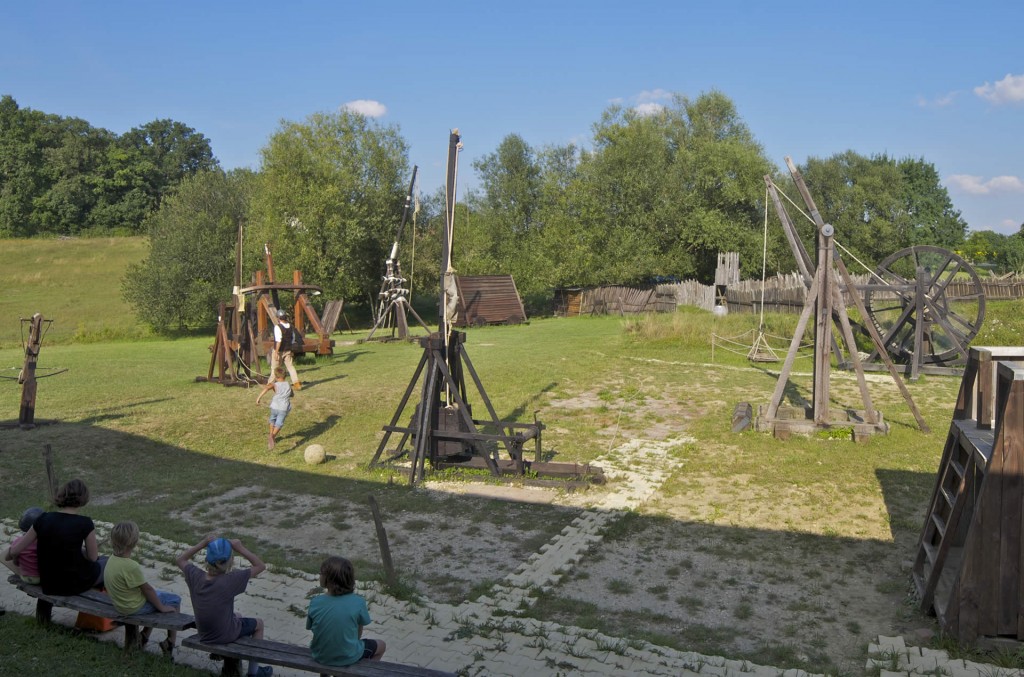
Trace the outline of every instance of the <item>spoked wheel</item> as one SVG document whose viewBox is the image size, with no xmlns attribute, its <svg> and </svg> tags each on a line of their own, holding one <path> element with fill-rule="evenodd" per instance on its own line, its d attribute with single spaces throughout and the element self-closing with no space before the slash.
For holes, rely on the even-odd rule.
<svg viewBox="0 0 1024 677">
<path fill-rule="evenodd" d="M 898 251 L 881 262 L 871 283 L 863 287 L 866 308 L 894 362 L 906 364 L 954 364 L 965 360 L 970 342 L 979 332 L 984 318 L 985 296 L 978 274 L 964 259 L 952 252 L 936 246 L 919 245 Z"/>
</svg>

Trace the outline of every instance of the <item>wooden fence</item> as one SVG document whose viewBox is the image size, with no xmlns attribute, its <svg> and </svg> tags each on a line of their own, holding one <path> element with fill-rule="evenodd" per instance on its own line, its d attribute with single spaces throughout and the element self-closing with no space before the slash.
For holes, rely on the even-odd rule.
<svg viewBox="0 0 1024 677">
<path fill-rule="evenodd" d="M 655 287 L 607 286 L 586 289 L 578 288 L 564 288 L 555 290 L 554 310 L 556 315 L 571 316 L 593 314 L 634 314 L 646 312 L 670 312 L 675 310 L 678 304 L 675 289 L 676 285 L 659 285 Z M 710 296 L 713 305 L 714 288 L 691 282 L 691 286 L 710 288 Z"/>
<path fill-rule="evenodd" d="M 671 312 L 679 305 L 692 306 L 711 311 L 716 303 L 716 285 L 705 285 L 693 280 L 647 287 L 608 286 L 586 289 L 556 289 L 555 310 L 557 315 L 600 314 L 604 313 L 627 314 L 647 312 Z M 762 291 L 762 280 L 744 280 L 728 286 L 726 296 L 729 312 L 759 313 L 763 302 L 765 311 L 799 313 L 803 307 L 806 290 L 799 273 L 777 274 L 765 280 Z M 982 280 L 982 287 L 987 300 L 1010 300 L 1024 298 L 1024 276 L 1010 279 Z M 947 288 L 947 294 L 952 297 L 974 294 L 974 286 L 964 282 L 953 282 Z M 854 285 L 865 285 L 873 281 L 871 275 L 852 275 Z M 848 306 L 854 305 L 848 292 L 844 292 Z"/>
</svg>

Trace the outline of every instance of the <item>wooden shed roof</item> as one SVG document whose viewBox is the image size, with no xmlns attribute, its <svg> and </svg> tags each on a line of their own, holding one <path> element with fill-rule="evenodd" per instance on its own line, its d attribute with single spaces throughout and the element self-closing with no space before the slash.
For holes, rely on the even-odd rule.
<svg viewBox="0 0 1024 677">
<path fill-rule="evenodd" d="M 456 276 L 459 298 L 459 314 L 457 325 L 463 327 L 473 325 L 521 323 L 526 321 L 526 313 L 514 282 L 511 275 L 481 275 L 477 276 Z"/>
</svg>

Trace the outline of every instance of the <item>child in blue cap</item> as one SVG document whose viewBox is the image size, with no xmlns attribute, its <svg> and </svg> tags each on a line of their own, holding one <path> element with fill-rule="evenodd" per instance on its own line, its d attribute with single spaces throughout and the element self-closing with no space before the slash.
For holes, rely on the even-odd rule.
<svg viewBox="0 0 1024 677">
<path fill-rule="evenodd" d="M 234 598 L 244 592 L 250 579 L 267 569 L 265 563 L 248 549 L 237 539 L 229 540 L 208 535 L 201 541 L 180 554 L 176 559 L 177 564 L 184 574 L 189 590 L 199 638 L 204 643 L 230 643 L 242 637 L 262 638 L 264 627 L 263 619 L 242 617 L 234 612 Z M 260 666 L 256 660 L 250 660 L 247 673 L 248 677 L 269 677 L 274 673 L 271 666 Z M 194 565 L 190 560 L 205 547 L 207 567 L 205 571 Z M 232 570 L 233 556 L 234 551 L 246 559 L 252 567 Z"/>
</svg>

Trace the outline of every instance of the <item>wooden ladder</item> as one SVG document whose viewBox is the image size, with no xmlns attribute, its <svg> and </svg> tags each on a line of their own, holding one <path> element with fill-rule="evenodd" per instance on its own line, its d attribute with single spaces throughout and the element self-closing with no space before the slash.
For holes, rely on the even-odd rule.
<svg viewBox="0 0 1024 677">
<path fill-rule="evenodd" d="M 918 547 L 912 574 L 923 612 L 934 612 L 942 632 L 962 643 L 1024 641 L 1024 509 L 1024 377 L 1024 347 L 1019 346 L 971 347 Z"/>
<path fill-rule="evenodd" d="M 963 534 L 960 525 L 966 508 L 972 508 L 977 493 L 974 489 L 974 479 L 979 470 L 976 460 L 977 454 L 970 448 L 960 443 L 962 433 L 954 421 L 944 449 L 939 471 L 939 479 L 932 497 L 913 568 L 913 577 L 920 600 L 922 610 L 929 611 L 935 599 L 935 594 L 944 573 L 949 569 L 955 573 L 959 565 L 959 557 L 950 558 L 950 553 L 958 544 L 958 534 Z"/>
</svg>

